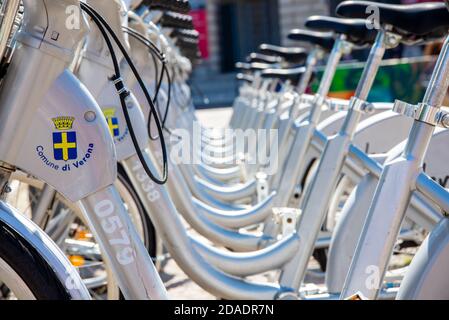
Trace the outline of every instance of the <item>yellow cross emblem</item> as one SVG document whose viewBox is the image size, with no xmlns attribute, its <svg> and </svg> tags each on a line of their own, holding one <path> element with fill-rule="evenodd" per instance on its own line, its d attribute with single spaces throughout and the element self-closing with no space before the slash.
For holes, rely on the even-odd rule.
<svg viewBox="0 0 449 320">
<path fill-rule="evenodd" d="M 66 161 L 70 159 L 76 159 L 76 153 L 77 147 L 76 140 L 76 136 L 75 132 L 61 132 L 53 134 L 53 139 L 54 143 L 53 146 L 56 160 L 62 160 Z"/>
<path fill-rule="evenodd" d="M 117 122 L 117 119 L 112 117 L 108 117 L 107 120 L 110 132 L 110 133 L 113 137 L 118 135 L 119 126 Z"/>
</svg>

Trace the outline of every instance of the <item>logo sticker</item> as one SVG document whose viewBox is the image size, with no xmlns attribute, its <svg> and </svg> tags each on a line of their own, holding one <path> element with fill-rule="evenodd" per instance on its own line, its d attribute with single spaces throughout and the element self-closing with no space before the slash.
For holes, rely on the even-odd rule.
<svg viewBox="0 0 449 320">
<path fill-rule="evenodd" d="M 116 111 L 115 107 L 110 109 L 104 109 L 103 112 L 109 127 L 110 132 L 113 137 L 117 137 L 121 134 L 120 133 L 118 118 L 115 115 Z"/>
<path fill-rule="evenodd" d="M 115 108 L 106 108 L 108 109 L 103 109 L 103 113 L 107 122 L 111 136 L 115 139 L 116 142 L 123 142 L 124 140 L 128 135 L 129 131 L 127 127 L 123 130 L 120 130 L 119 119 L 116 115 L 117 109 Z"/>
<path fill-rule="evenodd" d="M 70 117 L 58 117 L 52 119 L 56 129 L 63 132 L 53 132 L 53 142 L 54 160 L 61 160 L 65 161 L 77 159 L 77 145 L 76 132 L 72 131 L 73 123 L 76 118 Z"/>
<path fill-rule="evenodd" d="M 43 145 L 38 145 L 36 148 L 36 153 L 39 159 L 48 167 L 56 171 L 69 172 L 73 169 L 76 170 L 85 166 L 93 155 L 94 151 L 94 143 L 89 143 L 84 146 L 79 146 L 77 140 L 77 132 L 73 130 L 73 126 L 75 119 L 74 117 L 63 116 L 57 117 L 51 119 L 57 132 L 52 132 L 53 161 L 51 158 L 50 152 L 47 153 Z M 62 163 L 58 161 L 64 161 Z"/>
</svg>

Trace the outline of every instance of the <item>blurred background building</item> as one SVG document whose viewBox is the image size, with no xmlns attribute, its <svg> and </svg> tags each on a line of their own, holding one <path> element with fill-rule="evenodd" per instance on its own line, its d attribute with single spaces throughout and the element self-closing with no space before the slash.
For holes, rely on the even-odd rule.
<svg viewBox="0 0 449 320">
<path fill-rule="evenodd" d="M 294 28 L 302 27 L 307 18 L 312 15 L 333 15 L 335 8 L 342 0 L 191 0 L 193 10 L 192 14 L 195 26 L 201 35 L 200 42 L 200 48 L 203 60 L 201 64 L 196 67 L 191 81 L 192 85 L 195 105 L 200 107 L 230 106 L 237 93 L 238 83 L 235 78 L 236 72 L 234 65 L 239 61 L 244 61 L 247 55 L 256 50 L 261 43 L 292 45 L 286 37 L 289 31 Z M 408 3 L 425 2 L 422 0 L 383 0 L 378 2 L 399 3 Z"/>
</svg>

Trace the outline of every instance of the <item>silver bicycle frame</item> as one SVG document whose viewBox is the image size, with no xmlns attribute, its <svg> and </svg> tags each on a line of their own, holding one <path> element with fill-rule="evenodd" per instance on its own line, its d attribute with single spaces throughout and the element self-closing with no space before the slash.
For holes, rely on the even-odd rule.
<svg viewBox="0 0 449 320">
<path fill-rule="evenodd" d="M 92 195 L 84 199 L 80 202 L 85 218 L 94 234 L 96 241 L 100 245 L 103 256 L 113 272 L 115 278 L 124 296 L 128 299 L 167 299 L 166 290 L 151 260 L 145 247 L 136 231 L 128 213 L 122 203 L 119 195 L 114 187 L 111 186 L 105 190 Z"/>
<path fill-rule="evenodd" d="M 401 156 L 386 163 L 383 170 L 352 262 L 341 296 L 343 298 L 359 293 L 369 299 L 373 299 L 377 297 L 402 222 L 412 193 L 416 189 L 439 205 L 447 213 L 447 193 L 442 187 L 428 179 L 426 175 L 422 173 L 423 160 L 433 133 L 435 126 L 421 121 L 415 120 L 406 145 Z M 449 85 L 449 67 L 447 62 L 449 58 L 449 37 L 444 44 L 422 103 L 430 107 L 429 111 L 437 109 L 441 106 Z"/>
<path fill-rule="evenodd" d="M 357 99 L 365 100 L 370 90 L 385 50 L 385 33 L 380 31 L 372 48 L 360 81 L 356 91 L 355 97 L 351 101 L 350 108 L 344 124 L 339 134 L 328 139 L 324 150 L 316 173 L 314 177 L 309 191 L 305 198 L 301 216 L 298 222 L 298 233 L 300 236 L 300 248 L 295 256 L 284 269 L 280 279 L 280 284 L 291 286 L 298 290 L 307 269 L 308 262 L 313 250 L 320 229 L 325 218 L 332 192 L 334 191 L 349 149 L 352 138 L 362 114 L 356 107 Z"/>
<path fill-rule="evenodd" d="M 219 271 L 207 263 L 192 246 L 193 240 L 188 236 L 170 197 L 164 186 L 155 185 L 144 172 L 142 167 L 137 157 L 133 157 L 124 161 L 123 165 L 146 210 L 151 215 L 151 220 L 154 224 L 170 253 L 186 274 L 202 287 L 216 296 L 229 299 L 274 299 L 282 293 L 282 289 L 275 285 L 261 284 L 253 284 L 227 275 Z M 147 156 L 147 162 L 151 170 L 156 170 L 151 158 Z"/>
<path fill-rule="evenodd" d="M 303 169 L 306 164 L 302 161 L 311 141 L 318 121 L 322 111 L 322 104 L 329 91 L 331 85 L 338 65 L 343 54 L 347 49 L 348 44 L 344 41 L 344 36 L 340 36 L 336 41 L 329 57 L 325 71 L 307 121 L 296 124 L 294 141 L 291 150 L 296 151 L 288 156 L 283 171 L 278 190 L 278 196 L 275 203 L 276 206 L 282 206 L 288 203 L 289 197 L 293 194 L 292 190 L 296 184 L 296 180 L 299 174 Z"/>
<path fill-rule="evenodd" d="M 243 271 L 236 271 L 237 266 L 233 267 L 230 264 L 235 263 L 235 259 L 231 257 L 231 258 L 227 260 L 223 256 L 221 252 L 216 252 L 212 251 L 208 248 L 199 244 L 195 246 L 199 251 L 208 252 L 208 254 L 215 254 L 214 258 L 209 258 L 210 261 L 215 260 L 217 264 L 220 264 L 219 260 L 226 260 L 225 262 L 221 262 L 220 268 L 222 268 L 226 271 L 231 273 L 235 272 L 239 275 L 247 275 L 249 271 L 248 271 L 252 263 L 254 267 L 255 262 L 262 262 L 266 263 L 262 265 L 258 270 L 259 271 L 273 266 L 277 267 L 281 265 L 281 263 L 277 264 L 270 265 L 266 265 L 267 260 L 265 259 L 258 260 L 253 258 L 251 264 L 245 265 L 247 264 L 242 263 Z M 285 258 L 279 256 L 279 258 L 283 263 Z M 295 246 L 290 246 L 289 249 L 290 251 Z M 249 261 L 250 259 L 246 260 Z M 279 250 L 278 253 L 279 255 Z"/>
<path fill-rule="evenodd" d="M 167 299 L 167 294 L 165 288 L 152 262 L 150 257 L 114 187 L 110 186 L 102 191 L 91 195 L 87 198 L 82 200 L 81 204 L 85 207 L 85 213 L 93 209 L 96 215 L 85 216 L 93 230 L 102 250 L 113 271 L 119 285 L 126 298 L 137 299 Z M 108 117 L 107 110 L 112 110 L 113 114 L 108 116 L 114 116 L 116 112 L 122 127 L 125 122 L 123 114 L 115 110 L 119 104 L 118 95 L 114 92 L 112 83 L 108 79 L 112 68 L 106 63 L 108 56 L 107 49 L 97 47 L 99 42 L 104 42 L 98 30 L 96 29 L 89 34 L 85 59 L 82 60 L 79 69 L 80 77 L 92 90 L 104 110 L 101 113 Z M 110 1 L 100 0 L 93 0 L 88 2 L 108 20 L 118 36 L 124 36 L 121 27 L 121 10 L 125 9 L 118 3 L 111 5 Z M 124 134 L 117 147 L 117 155 L 120 159 L 136 153 L 125 125 Z M 132 120 L 142 116 L 141 112 L 134 97 L 130 96 L 127 100 L 127 106 Z M 135 132 L 140 141 L 147 133 L 138 126 Z M 107 126 L 109 139 L 113 130 L 110 122 Z M 121 43 L 126 43 L 124 38 Z"/>
<path fill-rule="evenodd" d="M 332 234 L 332 240 L 329 249 L 328 260 L 326 272 L 326 286 L 329 293 L 335 296 L 339 295 L 343 288 L 345 278 L 350 266 L 351 262 L 374 192 L 382 171 L 382 166 L 367 156 L 359 149 L 352 147 L 349 156 L 351 160 L 359 162 L 365 169 L 364 176 L 352 192 L 350 196 L 346 201 L 341 213 L 339 220 Z M 416 193 L 414 193 L 411 199 L 410 205 L 407 211 L 407 217 L 425 230 L 431 230 L 441 220 L 442 216 L 438 208 L 435 208 L 428 200 Z M 404 148 L 402 143 L 391 150 L 388 154 L 389 159 L 396 158 Z M 403 227 L 401 236 L 406 237 L 409 230 Z M 435 152 L 433 157 L 434 159 L 440 156 L 439 152 Z M 445 140 L 441 138 L 439 146 L 441 146 Z"/>
</svg>

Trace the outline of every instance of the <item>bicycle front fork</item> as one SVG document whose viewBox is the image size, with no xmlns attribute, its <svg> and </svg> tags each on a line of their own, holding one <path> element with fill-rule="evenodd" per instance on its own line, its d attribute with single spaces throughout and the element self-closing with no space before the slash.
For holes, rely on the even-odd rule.
<svg viewBox="0 0 449 320">
<path fill-rule="evenodd" d="M 151 259 L 135 228 L 127 211 L 115 187 L 112 185 L 81 200 L 79 204 L 91 231 L 100 247 L 105 259 L 109 264 L 113 272 L 117 282 L 125 298 L 135 300 L 154 299 L 158 300 L 167 299 L 167 292 Z"/>
</svg>

